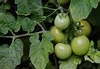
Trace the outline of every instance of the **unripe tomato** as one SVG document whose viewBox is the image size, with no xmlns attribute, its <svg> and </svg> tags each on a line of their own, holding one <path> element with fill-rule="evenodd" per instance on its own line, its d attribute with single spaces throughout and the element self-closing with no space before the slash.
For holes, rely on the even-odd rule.
<svg viewBox="0 0 100 69">
<path fill-rule="evenodd" d="M 62 31 L 57 28 L 54 26 L 52 27 L 51 28 L 51 33 L 54 37 L 54 42 L 59 43 L 57 42 L 61 42 L 65 40 L 65 36 Z"/>
<path fill-rule="evenodd" d="M 75 37 L 71 42 L 71 45 L 73 53 L 75 53 L 77 55 L 84 55 L 88 52 L 89 48 L 89 40 L 86 36 L 82 35 L 82 36 Z"/>
<path fill-rule="evenodd" d="M 56 56 L 60 59 L 66 59 L 70 56 L 72 52 L 71 48 L 69 44 L 67 44 L 59 43 L 55 45 L 55 52 Z"/>
<path fill-rule="evenodd" d="M 64 5 L 65 4 L 70 0 L 57 0 L 58 4 Z"/>
<path fill-rule="evenodd" d="M 55 18 L 54 25 L 55 23 L 55 26 L 61 30 L 63 30 L 67 28 L 68 28 L 68 27 L 70 24 L 70 19 L 67 13 L 59 13 Z"/>
<path fill-rule="evenodd" d="M 80 21 L 80 24 L 83 25 L 82 29 L 83 35 L 88 36 L 89 36 L 92 30 L 91 26 L 89 22 L 85 20 Z"/>
</svg>

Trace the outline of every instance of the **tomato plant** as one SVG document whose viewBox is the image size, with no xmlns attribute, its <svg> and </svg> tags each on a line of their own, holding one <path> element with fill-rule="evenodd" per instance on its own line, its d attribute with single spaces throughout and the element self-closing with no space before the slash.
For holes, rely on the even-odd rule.
<svg viewBox="0 0 100 69">
<path fill-rule="evenodd" d="M 100 0 L 0 0 L 0 69 L 85 69 L 83 68 L 92 69 L 100 69 L 100 48 L 99 50 L 100 44 L 100 38 L 99 19 L 100 13 L 99 15 L 100 6 L 99 4 Z M 95 15 L 96 16 L 91 16 L 91 14 Z M 98 28 L 95 27 L 98 25 Z"/>
<path fill-rule="evenodd" d="M 55 21 L 54 22 L 56 27 L 62 30 L 66 29 L 66 27 L 67 29 L 70 23 L 70 21 L 69 17 L 67 13 L 60 13 L 55 17 Z"/>
<path fill-rule="evenodd" d="M 55 45 L 55 53 L 58 58 L 62 59 L 66 59 L 70 56 L 71 56 L 72 51 L 70 45 L 68 44 L 59 43 Z"/>
</svg>

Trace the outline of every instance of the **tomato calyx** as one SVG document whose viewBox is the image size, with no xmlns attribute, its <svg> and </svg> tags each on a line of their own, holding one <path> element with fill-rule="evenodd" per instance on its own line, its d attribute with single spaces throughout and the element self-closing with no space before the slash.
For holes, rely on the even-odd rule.
<svg viewBox="0 0 100 69">
<path fill-rule="evenodd" d="M 79 36 L 83 35 L 83 32 L 82 27 L 83 27 L 85 26 L 80 24 L 82 23 L 79 22 L 75 24 L 74 27 L 74 34 L 75 36 Z"/>
<path fill-rule="evenodd" d="M 81 29 L 79 30 L 75 30 L 74 33 L 75 36 L 81 36 L 83 33 Z"/>
<path fill-rule="evenodd" d="M 57 15 L 62 19 L 62 18 L 66 18 L 68 14 L 68 13 L 61 12 L 63 13 Z"/>
<path fill-rule="evenodd" d="M 90 24 L 87 20 L 81 20 L 80 22 L 82 26 L 83 24 L 83 27 L 81 28 L 83 32 L 83 35 L 88 36 L 91 34 L 92 28 Z"/>
</svg>

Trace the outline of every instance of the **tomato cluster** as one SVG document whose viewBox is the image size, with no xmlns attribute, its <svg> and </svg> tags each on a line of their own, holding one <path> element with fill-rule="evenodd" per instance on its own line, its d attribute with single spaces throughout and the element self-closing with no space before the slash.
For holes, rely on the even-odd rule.
<svg viewBox="0 0 100 69">
<path fill-rule="evenodd" d="M 67 28 L 71 26 L 70 24 L 71 24 L 71 23 L 69 15 L 66 13 L 60 13 L 55 17 L 54 24 L 56 26 L 52 26 L 51 28 L 51 32 L 54 37 L 54 43 L 56 43 L 54 50 L 55 50 L 55 55 L 60 59 L 66 59 L 71 56 L 72 52 L 73 53 L 80 56 L 84 55 L 88 52 L 89 48 L 90 41 L 89 41 L 88 37 L 91 33 L 91 26 L 88 21 L 84 20 L 79 21 L 77 25 L 77 23 L 72 24 L 72 25 L 75 25 L 73 26 L 72 26 L 74 31 L 75 32 L 71 34 L 74 34 L 73 40 L 72 38 L 69 42 L 65 43 L 65 42 L 69 40 L 66 39 L 71 36 L 70 35 L 68 36 L 64 35 L 67 34 L 63 32 L 69 29 Z M 70 31 L 66 33 L 72 32 Z"/>
</svg>

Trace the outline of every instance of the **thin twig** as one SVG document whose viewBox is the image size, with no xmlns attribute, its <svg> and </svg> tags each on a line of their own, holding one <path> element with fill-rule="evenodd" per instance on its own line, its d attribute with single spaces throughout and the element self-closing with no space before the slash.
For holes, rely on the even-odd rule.
<svg viewBox="0 0 100 69">
<path fill-rule="evenodd" d="M 47 7 L 42 7 L 42 8 L 50 10 L 54 10 L 53 11 L 57 9 L 55 9 Z"/>
<path fill-rule="evenodd" d="M 50 0 L 44 5 L 44 6 L 48 5 L 50 2 Z"/>
<path fill-rule="evenodd" d="M 55 13 L 58 9 L 55 9 L 52 13 L 47 16 L 48 17 L 49 17 Z"/>
</svg>

